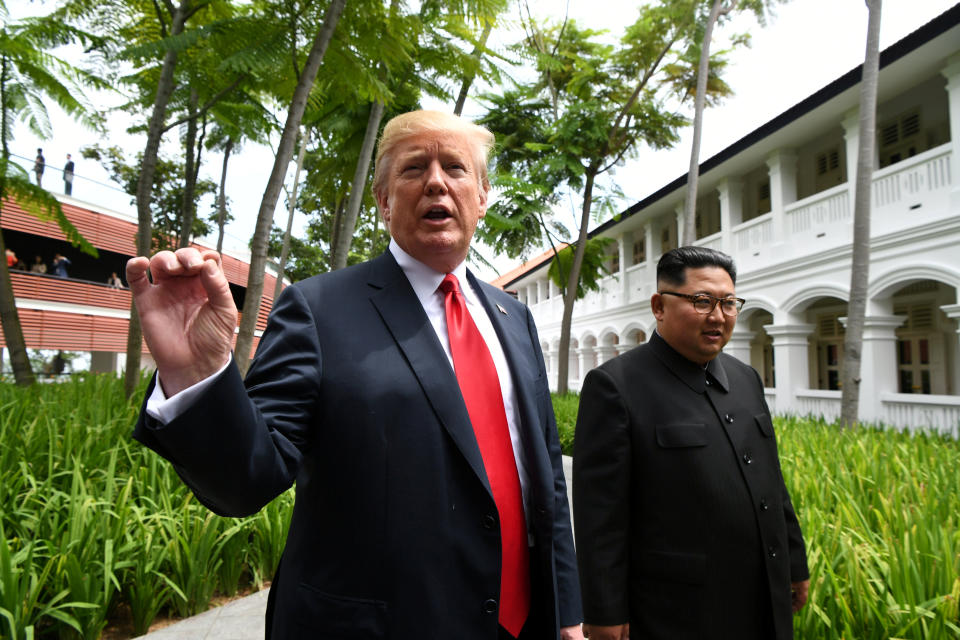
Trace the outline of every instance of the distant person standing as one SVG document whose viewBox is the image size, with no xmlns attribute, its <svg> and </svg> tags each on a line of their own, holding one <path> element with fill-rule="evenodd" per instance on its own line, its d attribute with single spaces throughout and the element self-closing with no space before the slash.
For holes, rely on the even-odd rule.
<svg viewBox="0 0 960 640">
<path fill-rule="evenodd" d="M 108 286 L 119 289 L 125 288 L 121 280 L 118 276 L 116 272 L 112 272 L 110 276 L 107 281 Z"/>
<path fill-rule="evenodd" d="M 14 251 L 8 247 L 5 250 L 5 257 L 7 264 L 8 269 L 13 267 L 18 263 L 18 259 Z"/>
<path fill-rule="evenodd" d="M 37 148 L 37 155 L 35 159 L 34 170 L 37 185 L 42 187 L 42 177 L 45 167 L 45 159 L 42 152 L 42 148 Z"/>
<path fill-rule="evenodd" d="M 67 154 L 66 157 L 67 161 L 63 170 L 64 192 L 67 195 L 72 195 L 72 188 L 74 177 L 74 171 L 75 165 L 71 158 L 71 154 Z"/>
<path fill-rule="evenodd" d="M 53 267 L 53 275 L 62 278 L 69 278 L 67 268 L 72 262 L 67 258 L 57 252 L 54 257 L 52 265 Z"/>
<path fill-rule="evenodd" d="M 47 266 L 42 260 L 41 256 L 37 255 L 34 262 L 30 268 L 30 272 L 34 273 L 45 274 L 47 273 Z"/>
</svg>

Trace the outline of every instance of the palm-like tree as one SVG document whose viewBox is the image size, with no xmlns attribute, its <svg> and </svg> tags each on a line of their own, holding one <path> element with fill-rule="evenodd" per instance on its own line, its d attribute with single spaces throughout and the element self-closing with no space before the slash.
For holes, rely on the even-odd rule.
<svg viewBox="0 0 960 640">
<path fill-rule="evenodd" d="M 48 137 L 51 133 L 49 118 L 44 102 L 54 102 L 66 112 L 90 126 L 97 126 L 96 116 L 83 104 L 79 87 L 86 84 L 105 89 L 105 84 L 94 76 L 68 63 L 50 52 L 57 47 L 74 42 L 90 47 L 98 44 L 97 38 L 49 17 L 33 18 L 11 21 L 5 3 L 0 0 L 0 138 L 2 145 L 0 156 L 0 200 L 13 199 L 28 212 L 42 219 L 56 221 L 68 239 L 86 252 L 96 256 L 96 251 L 80 234 L 64 215 L 59 201 L 40 187 L 31 183 L 26 170 L 10 161 L 9 142 L 12 138 L 12 124 L 20 121 L 40 137 Z M 6 261 L 0 261 L 0 320 L 16 383 L 22 385 L 32 384 L 35 378 L 30 364 L 15 302 L 11 279 Z M 5 252 L 5 244 L 0 233 L 0 253 Z"/>
</svg>

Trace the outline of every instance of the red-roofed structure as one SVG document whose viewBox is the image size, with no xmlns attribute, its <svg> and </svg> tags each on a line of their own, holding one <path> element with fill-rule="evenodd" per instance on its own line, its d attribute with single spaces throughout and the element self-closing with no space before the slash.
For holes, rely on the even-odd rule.
<svg viewBox="0 0 960 640">
<path fill-rule="evenodd" d="M 136 219 L 131 215 L 106 209 L 66 196 L 58 196 L 65 215 L 79 231 L 99 252 L 99 257 L 93 258 L 72 247 L 55 221 L 41 220 L 25 211 L 13 200 L 3 200 L 0 224 L 6 246 L 17 254 L 21 263 L 10 271 L 16 304 L 28 348 L 91 352 L 92 371 L 120 371 L 124 359 L 117 355 L 125 353 L 131 297 L 129 289 L 110 287 L 106 282 L 113 272 L 123 279 L 126 260 L 135 255 Z M 242 308 L 249 271 L 249 257 L 233 255 L 225 252 L 222 257 L 222 264 L 237 306 Z M 271 308 L 277 275 L 268 271 L 258 314 L 254 344 L 255 349 Z M 71 260 L 67 279 L 53 275 L 50 261 L 57 252 Z M 29 270 L 38 257 L 47 268 L 46 274 Z M 150 367 L 153 361 L 146 356 L 143 366 Z M 5 347 L 4 337 L 0 332 L 0 347 Z M 197 248 L 209 248 L 195 242 Z"/>
</svg>

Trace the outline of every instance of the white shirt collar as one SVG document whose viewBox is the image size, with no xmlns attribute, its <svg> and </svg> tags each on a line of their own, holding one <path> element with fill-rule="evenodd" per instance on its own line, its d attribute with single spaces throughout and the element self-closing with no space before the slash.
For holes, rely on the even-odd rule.
<svg viewBox="0 0 960 640">
<path fill-rule="evenodd" d="M 426 307 L 431 299 L 437 294 L 439 286 L 446 274 L 438 272 L 408 254 L 391 238 L 389 249 L 410 283 L 422 305 Z M 478 304 L 479 301 L 468 281 L 465 261 L 459 264 L 451 273 L 457 277 L 466 302 L 470 305 Z"/>
</svg>

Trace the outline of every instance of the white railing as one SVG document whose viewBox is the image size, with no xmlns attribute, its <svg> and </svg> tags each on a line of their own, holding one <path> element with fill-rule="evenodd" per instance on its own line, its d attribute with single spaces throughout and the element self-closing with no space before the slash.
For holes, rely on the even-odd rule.
<svg viewBox="0 0 960 640">
<path fill-rule="evenodd" d="M 947 143 L 875 172 L 873 183 L 873 205 L 878 208 L 900 203 L 910 205 L 916 203 L 904 201 L 910 198 L 949 187 L 951 183 L 950 166 L 951 145 Z"/>
<path fill-rule="evenodd" d="M 716 233 L 697 240 L 693 243 L 694 245 L 717 250 L 722 250 L 722 234 L 718 232 Z"/>
<path fill-rule="evenodd" d="M 804 232 L 826 225 L 849 221 L 851 217 L 849 202 L 849 186 L 845 183 L 786 206 L 785 211 L 789 233 L 795 234 Z"/>
<path fill-rule="evenodd" d="M 734 237 L 734 246 L 738 252 L 748 252 L 758 248 L 772 244 L 773 240 L 773 216 L 771 212 L 734 227 L 733 231 Z"/>
<path fill-rule="evenodd" d="M 841 405 L 841 391 L 806 389 L 797 390 L 795 406 L 791 412 L 803 416 L 819 416 L 829 422 L 839 418 Z"/>
<path fill-rule="evenodd" d="M 880 398 L 881 406 L 880 422 L 899 429 L 930 429 L 946 435 L 951 435 L 956 438 L 960 436 L 960 396 L 883 393 Z"/>
</svg>

